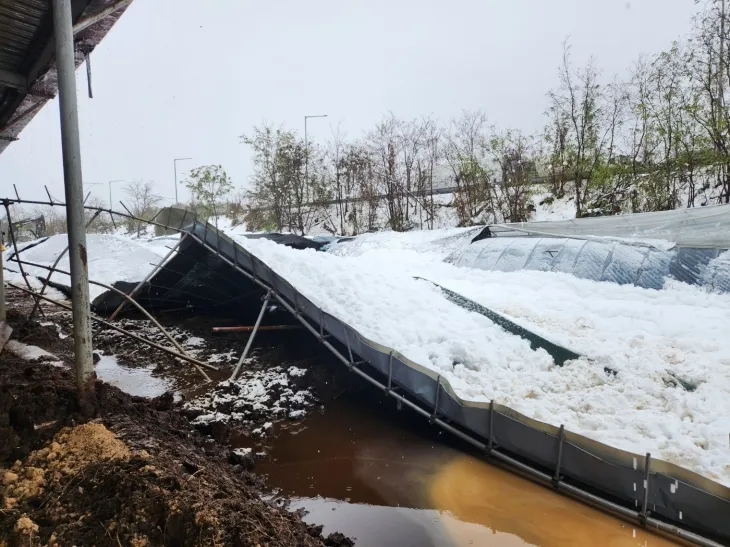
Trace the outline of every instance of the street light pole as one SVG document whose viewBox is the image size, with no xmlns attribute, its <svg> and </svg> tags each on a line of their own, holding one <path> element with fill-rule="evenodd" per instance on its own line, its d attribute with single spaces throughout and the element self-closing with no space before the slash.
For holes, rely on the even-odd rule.
<svg viewBox="0 0 730 547">
<path fill-rule="evenodd" d="M 112 183 L 119 182 L 125 182 L 122 180 L 113 180 L 108 182 L 109 188 L 110 210 L 111 209 L 113 209 L 112 192 Z"/>
<path fill-rule="evenodd" d="M 304 126 L 305 148 L 305 181 L 308 181 L 308 146 L 307 123 L 308 118 L 322 118 L 327 117 L 327 114 L 320 115 L 304 115 Z"/>
<path fill-rule="evenodd" d="M 178 203 L 178 192 L 177 185 L 178 187 L 177 180 L 177 172 L 176 165 L 178 161 L 189 160 L 193 159 L 188 157 L 187 157 L 185 158 L 175 158 L 174 161 L 175 183 L 175 205 L 179 204 Z"/>
</svg>

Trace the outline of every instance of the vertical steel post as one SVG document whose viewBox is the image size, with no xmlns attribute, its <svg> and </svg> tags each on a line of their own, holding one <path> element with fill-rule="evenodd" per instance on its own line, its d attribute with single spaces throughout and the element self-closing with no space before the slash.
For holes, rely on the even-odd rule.
<svg viewBox="0 0 730 547">
<path fill-rule="evenodd" d="M 93 391 L 95 375 L 93 366 L 86 237 L 84 219 L 82 170 L 75 71 L 75 52 L 73 35 L 71 2 L 67 0 L 52 0 L 59 102 L 68 233 L 71 280 L 76 378 L 83 407 L 88 395 Z"/>
<path fill-rule="evenodd" d="M 176 161 L 178 160 L 174 160 L 174 177 L 175 197 L 175 206 L 177 206 L 178 200 L 177 178 Z M 170 214 L 171 216 L 171 212 L 170 210 Z"/>
<path fill-rule="evenodd" d="M 6 215 L 8 223 L 8 229 L 13 248 L 14 255 L 13 258 L 18 264 L 21 276 L 22 276 L 27 287 L 33 293 L 28 277 L 25 272 L 22 262 L 20 260 L 20 253 L 18 248 L 9 207 L 9 202 L 6 198 L 3 202 L 6 211 Z M 45 318 L 43 310 L 39 307 L 41 314 Z M 34 298 L 37 305 L 38 299 L 35 295 Z"/>
<path fill-rule="evenodd" d="M 559 488 L 560 480 L 561 476 L 560 473 L 562 461 L 563 447 L 565 436 L 564 424 L 561 424 L 559 432 L 559 440 L 557 462 L 555 472 L 552 481 L 553 487 L 557 489 Z"/>
<path fill-rule="evenodd" d="M 6 319 L 5 293 L 4 288 L 3 263 L 2 251 L 0 249 L 0 322 L 5 321 Z M 0 243 L 3 243 L 2 239 L 2 235 L 0 233 Z"/>
<path fill-rule="evenodd" d="M 386 392 L 387 393 L 389 394 L 392 390 L 392 383 L 393 361 L 393 351 L 391 350 L 389 354 L 389 365 L 388 380 Z"/>
<path fill-rule="evenodd" d="M 88 97 L 93 99 L 92 82 L 91 72 L 90 57 L 90 53 L 85 53 L 85 60 L 87 76 L 88 93 Z"/>
<path fill-rule="evenodd" d="M 269 289 L 265 297 L 259 314 L 255 323 L 254 328 L 250 335 L 241 357 L 228 381 L 235 381 L 238 377 L 241 368 L 248 354 L 268 306 L 272 293 Z"/>
<path fill-rule="evenodd" d="M 638 516 L 639 523 L 643 526 L 647 526 L 646 525 L 648 514 L 649 481 L 650 477 L 651 454 L 647 453 L 645 457 L 644 482 L 643 486 L 644 488 L 644 494 L 641 513 Z"/>
<path fill-rule="evenodd" d="M 436 390 L 434 406 L 431 417 L 429 419 L 430 423 L 433 424 L 438 415 L 439 403 L 439 399 L 441 388 L 441 378 L 440 374 L 437 378 L 437 388 Z"/>
<path fill-rule="evenodd" d="M 307 126 L 307 122 L 308 116 L 304 116 L 304 129 L 305 151 L 305 184 L 308 184 L 308 141 Z"/>
<path fill-rule="evenodd" d="M 58 255 L 53 264 L 41 288 L 39 295 L 43 295 L 48 286 L 51 277 L 56 268 L 61 260 L 69 250 L 68 244 L 63 251 Z M 40 303 L 40 299 L 36 299 L 34 306 L 28 316 L 28 320 L 32 320 L 34 316 L 36 311 L 39 307 Z M 97 210 L 89 221 L 86 226 L 88 227 L 99 215 L 102 211 Z"/>
<path fill-rule="evenodd" d="M 488 432 L 487 457 L 490 458 L 492 454 L 493 447 L 494 427 L 494 400 L 492 399 L 489 406 L 489 425 Z"/>
</svg>

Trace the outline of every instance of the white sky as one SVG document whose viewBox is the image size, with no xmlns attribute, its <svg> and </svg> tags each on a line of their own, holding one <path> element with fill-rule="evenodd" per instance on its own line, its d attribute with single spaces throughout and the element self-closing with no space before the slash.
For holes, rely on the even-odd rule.
<svg viewBox="0 0 730 547">
<path fill-rule="evenodd" d="M 157 192 L 172 201 L 174 194 L 173 157 L 193 157 L 193 161 L 178 163 L 181 181 L 189 168 L 210 163 L 222 164 L 240 189 L 248 182 L 252 170 L 248 150 L 237 138 L 265 120 L 303 131 L 303 115 L 328 114 L 328 118 L 308 121 L 311 138 L 326 139 L 338 125 L 352 138 L 371 128 L 388 111 L 405 118 L 432 115 L 445 121 L 466 109 L 484 108 L 493 123 L 530 131 L 544 127 L 547 91 L 555 85 L 563 38 L 570 34 L 576 64 L 594 54 L 606 78 L 625 73 L 640 54 L 661 51 L 690 29 L 690 18 L 697 8 L 692 0 L 385 0 L 278 0 L 274 2 L 243 2 L 239 0 L 135 0 L 92 56 L 94 99 L 87 99 L 84 67 L 77 71 L 85 183 L 141 179 L 153 181 Z M 45 198 L 44 183 L 58 199 L 63 199 L 63 188 L 58 102 L 50 102 L 0 157 L 0 197 L 13 195 L 12 184 L 16 183 L 23 198 Z M 108 201 L 108 184 L 89 187 L 94 194 Z M 121 183 L 114 184 L 114 202 L 122 198 Z M 181 199 L 188 197 L 185 188 L 179 187 Z"/>
</svg>

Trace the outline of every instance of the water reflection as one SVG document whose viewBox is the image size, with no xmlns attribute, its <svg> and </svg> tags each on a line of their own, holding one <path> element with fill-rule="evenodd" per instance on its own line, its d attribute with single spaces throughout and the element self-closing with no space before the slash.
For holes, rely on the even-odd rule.
<svg viewBox="0 0 730 547">
<path fill-rule="evenodd" d="M 349 503 L 336 500 L 318 498 L 296 499 L 292 505 L 295 509 L 304 508 L 310 512 L 305 518 L 308 522 L 323 524 L 326 532 L 338 530 L 356 539 L 356 547 L 433 547 L 453 545 L 476 545 L 523 546 L 527 544 L 517 536 L 490 530 L 482 525 L 463 522 L 447 512 Z M 452 535 L 454 530 L 458 532 L 458 539 Z"/>
<path fill-rule="evenodd" d="M 269 459 L 258 464 L 258 471 L 267 474 L 271 485 L 296 498 L 294 507 L 308 509 L 308 522 L 325 525 L 325 532 L 339 531 L 357 539 L 357 546 L 459 546 L 478 545 L 511 546 L 523 545 L 558 546 L 664 546 L 672 543 L 553 492 L 446 445 L 440 435 L 422 421 L 394 411 L 382 403 L 352 397 L 331 405 L 325 413 L 310 415 L 305 422 L 286 431 L 268 447 Z"/>
<path fill-rule="evenodd" d="M 95 371 L 98 377 L 105 382 L 114 386 L 131 395 L 150 398 L 157 397 L 170 389 L 170 385 L 166 380 L 152 376 L 152 368 L 140 367 L 130 367 L 120 364 L 115 356 L 102 355 L 99 361 L 95 366 Z"/>
</svg>

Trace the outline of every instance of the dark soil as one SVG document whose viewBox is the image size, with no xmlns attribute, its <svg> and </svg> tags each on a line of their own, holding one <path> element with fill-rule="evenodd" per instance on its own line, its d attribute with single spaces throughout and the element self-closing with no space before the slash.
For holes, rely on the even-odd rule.
<svg viewBox="0 0 730 547">
<path fill-rule="evenodd" d="M 95 409 L 93 420 L 102 423 L 127 445 L 133 454 L 129 460 L 93 461 L 75 474 L 47 483 L 39 495 L 21 501 L 13 507 L 0 509 L 0 545 L 46 545 L 50 541 L 60 545 L 193 545 L 330 546 L 352 545 L 351 541 L 338 534 L 322 538 L 321 528 L 305 524 L 299 515 L 262 499 L 263 483 L 232 457 L 230 450 L 195 431 L 184 417 L 172 408 L 172 398 L 170 394 L 151 400 L 133 397 L 97 380 L 94 399 Z M 68 369 L 28 362 L 4 352 L 0 354 L 0 468 L 10 468 L 14 462 L 47 445 L 61 429 L 89 421 L 79 411 L 72 372 Z M 58 355 L 69 355 L 70 339 L 60 340 L 54 327 L 42 327 L 36 322 L 21 327 L 23 315 L 9 310 L 9 321 L 16 330 L 13 337 L 39 346 Z M 38 525 L 38 531 L 29 537 L 14 530 L 24 515 Z"/>
</svg>

